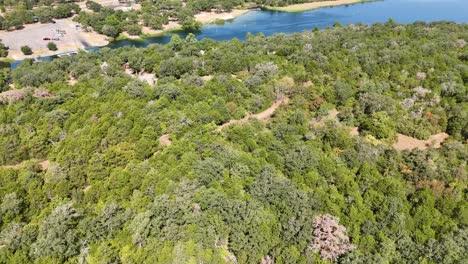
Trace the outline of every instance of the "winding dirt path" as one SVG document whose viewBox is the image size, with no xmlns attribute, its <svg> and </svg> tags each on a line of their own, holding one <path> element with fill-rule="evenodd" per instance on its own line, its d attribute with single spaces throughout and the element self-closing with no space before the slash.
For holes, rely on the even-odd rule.
<svg viewBox="0 0 468 264">
<path fill-rule="evenodd" d="M 21 167 L 26 161 L 23 161 L 19 163 L 14 165 L 8 165 L 0 166 L 7 169 L 20 169 Z M 48 169 L 50 163 L 49 160 L 44 160 L 37 163 L 41 166 L 41 170 L 44 171 Z"/>
<path fill-rule="evenodd" d="M 256 119 L 265 122 L 269 120 L 277 108 L 281 106 L 281 105 L 285 105 L 289 103 L 289 98 L 285 97 L 283 99 L 275 101 L 269 108 L 259 113 L 255 114 L 250 114 L 241 119 L 233 120 L 231 120 L 219 126 L 218 125 L 217 131 L 222 131 L 224 128 L 234 124 L 242 124 L 247 122 L 252 119 Z"/>
</svg>

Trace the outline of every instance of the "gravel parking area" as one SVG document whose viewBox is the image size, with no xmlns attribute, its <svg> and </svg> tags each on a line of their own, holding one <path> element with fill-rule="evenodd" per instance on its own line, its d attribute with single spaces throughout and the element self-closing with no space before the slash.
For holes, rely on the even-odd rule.
<svg viewBox="0 0 468 264">
<path fill-rule="evenodd" d="M 56 20 L 56 23 L 42 24 L 33 24 L 27 25 L 23 30 L 7 31 L 0 31 L 0 37 L 5 45 L 9 46 L 10 48 L 8 57 L 17 60 L 28 58 L 51 55 L 74 51 L 92 46 L 104 46 L 108 44 L 106 36 L 98 34 L 94 32 L 83 32 L 81 27 L 76 27 L 77 23 L 73 22 L 71 18 L 69 19 Z M 23 46 L 28 45 L 33 51 L 33 55 L 25 56 L 20 50 L 21 46 Z M 50 42 L 55 42 L 58 48 L 57 52 L 48 50 L 47 45 Z"/>
<path fill-rule="evenodd" d="M 0 37 L 5 45 L 9 46 L 13 50 L 19 50 L 21 46 L 27 45 L 33 49 L 42 49 L 47 48 L 47 42 L 55 42 L 59 46 L 68 46 L 85 47 L 90 44 L 80 36 L 80 31 L 69 21 L 61 20 L 57 20 L 55 24 L 40 24 L 28 25 L 25 29 L 8 32 L 1 32 Z M 57 30 L 64 32 L 63 34 L 57 33 Z M 44 38 L 48 38 L 51 40 L 44 40 Z"/>
</svg>

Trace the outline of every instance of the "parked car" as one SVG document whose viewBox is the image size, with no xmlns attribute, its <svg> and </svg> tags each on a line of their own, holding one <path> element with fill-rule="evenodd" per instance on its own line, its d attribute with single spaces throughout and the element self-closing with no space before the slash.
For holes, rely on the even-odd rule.
<svg viewBox="0 0 468 264">
<path fill-rule="evenodd" d="M 43 40 L 46 41 L 51 39 L 47 37 L 44 37 Z"/>
</svg>

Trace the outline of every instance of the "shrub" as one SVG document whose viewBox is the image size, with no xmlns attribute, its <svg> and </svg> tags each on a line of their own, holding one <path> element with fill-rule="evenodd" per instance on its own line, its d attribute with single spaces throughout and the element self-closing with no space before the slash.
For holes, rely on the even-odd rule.
<svg viewBox="0 0 468 264">
<path fill-rule="evenodd" d="M 141 34 L 142 33 L 142 29 L 141 26 L 137 25 L 130 25 L 127 27 L 127 31 L 129 35 L 136 36 Z"/>
<path fill-rule="evenodd" d="M 0 57 L 7 57 L 8 55 L 8 51 L 9 47 L 5 46 L 0 39 Z"/>
<path fill-rule="evenodd" d="M 182 22 L 182 29 L 186 31 L 196 31 L 200 29 L 202 25 L 201 23 L 192 18 L 191 18 Z"/>
<path fill-rule="evenodd" d="M 56 51 L 58 50 L 57 45 L 53 42 L 49 42 L 47 45 L 48 49 L 52 51 Z"/>
<path fill-rule="evenodd" d="M 86 7 L 91 10 L 95 12 L 100 12 L 103 7 L 103 6 L 98 3 L 97 3 L 93 1 L 87 1 L 86 3 Z"/>
<path fill-rule="evenodd" d="M 33 54 L 33 53 L 30 47 L 28 46 L 22 46 L 21 48 L 21 52 L 22 51 L 24 55 L 29 55 Z"/>
</svg>

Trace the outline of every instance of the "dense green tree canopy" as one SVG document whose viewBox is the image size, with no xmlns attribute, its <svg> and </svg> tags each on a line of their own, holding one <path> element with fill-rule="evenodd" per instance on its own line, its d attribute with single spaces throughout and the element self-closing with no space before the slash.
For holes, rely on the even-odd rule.
<svg viewBox="0 0 468 264">
<path fill-rule="evenodd" d="M 463 263 L 467 258 L 467 185 L 466 181 L 467 137 L 468 25 L 445 22 L 401 25 L 391 22 L 372 25 L 352 25 L 290 35 L 248 35 L 245 43 L 235 40 L 224 42 L 174 37 L 169 44 L 138 48 L 105 49 L 37 64 L 27 61 L 15 70 L 2 72 L 0 105 L 0 263 L 261 263 L 330 263 L 315 245 L 316 219 L 329 219 L 351 243 L 336 256 L 339 263 Z M 392 146 L 398 133 L 422 139 L 446 131 L 450 137 L 438 148 L 397 151 Z M 280 106 L 272 113 L 265 112 L 249 119 L 244 116 L 270 109 L 272 105 Z M 142 78 L 145 74 L 158 79 L 154 86 Z M 357 127 L 360 135 L 350 134 L 351 127 Z M 242 120 L 220 128 L 229 120 Z"/>
</svg>

